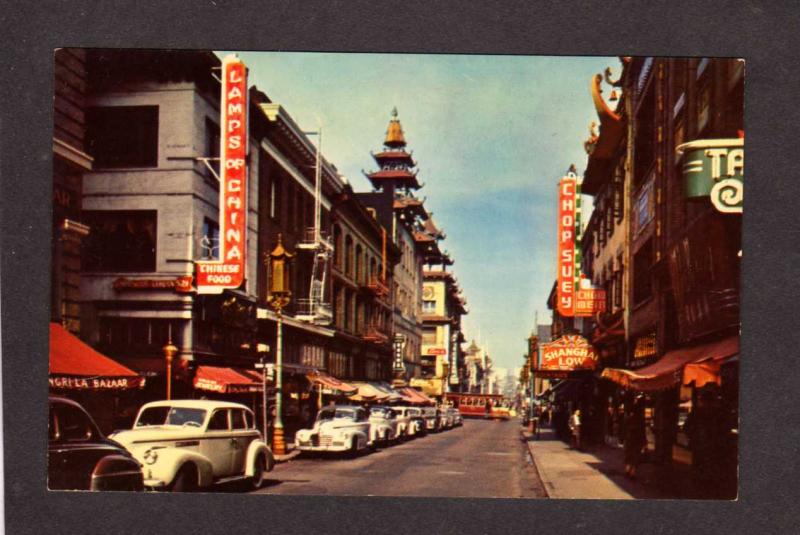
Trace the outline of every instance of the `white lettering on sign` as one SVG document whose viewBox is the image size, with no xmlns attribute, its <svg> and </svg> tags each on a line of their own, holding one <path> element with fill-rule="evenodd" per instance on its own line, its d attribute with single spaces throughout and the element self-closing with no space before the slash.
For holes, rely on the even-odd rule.
<svg viewBox="0 0 800 535">
<path fill-rule="evenodd" d="M 245 279 L 247 187 L 248 172 L 247 157 L 247 75 L 246 66 L 234 55 L 229 55 L 223 61 L 223 72 L 221 94 L 221 181 L 219 205 L 220 241 L 220 261 L 210 262 L 197 262 L 197 293 L 220 293 L 226 288 L 238 288 Z"/>
</svg>

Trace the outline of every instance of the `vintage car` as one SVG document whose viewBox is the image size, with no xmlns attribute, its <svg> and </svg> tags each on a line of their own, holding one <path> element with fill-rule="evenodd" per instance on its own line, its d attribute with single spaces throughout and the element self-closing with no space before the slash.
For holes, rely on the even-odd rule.
<svg viewBox="0 0 800 535">
<path fill-rule="evenodd" d="M 49 399 L 48 488 L 52 490 L 116 490 L 139 491 L 143 490 L 143 476 L 141 465 L 122 445 L 104 436 L 87 412 L 76 402 L 52 395 Z"/>
<path fill-rule="evenodd" d="M 454 427 L 463 425 L 463 419 L 461 414 L 457 408 L 450 407 L 446 410 L 451 414 Z"/>
<path fill-rule="evenodd" d="M 454 422 L 453 413 L 448 409 L 452 408 L 448 406 L 441 406 L 440 409 L 440 429 L 444 430 L 452 428 L 454 426 Z"/>
<path fill-rule="evenodd" d="M 410 428 L 411 420 L 408 410 L 411 407 L 397 406 L 393 406 L 392 408 L 396 415 L 397 423 L 397 433 L 396 438 L 401 439 L 411 436 L 411 432 Z"/>
<path fill-rule="evenodd" d="M 422 418 L 420 409 L 415 407 L 403 406 L 398 406 L 393 408 L 398 414 L 398 418 L 405 423 L 404 428 L 404 436 L 409 437 L 415 436 L 421 433 L 424 428 L 424 422 Z"/>
<path fill-rule="evenodd" d="M 437 431 L 440 429 L 439 424 L 439 410 L 435 407 L 426 407 L 422 409 L 422 415 L 425 421 L 426 429 L 429 431 Z"/>
<path fill-rule="evenodd" d="M 370 444 L 374 445 L 383 444 L 387 444 L 397 437 L 398 422 L 396 413 L 392 408 L 385 406 L 374 406 L 370 408 L 369 418 L 370 426 Z"/>
<path fill-rule="evenodd" d="M 348 452 L 355 456 L 360 451 L 368 447 L 370 442 L 370 423 L 366 409 L 358 406 L 339 405 L 323 407 L 318 414 L 312 429 L 303 429 L 296 432 L 295 439 L 296 446 L 300 451 L 337 452 Z"/>
<path fill-rule="evenodd" d="M 215 483 L 247 478 L 254 488 L 260 488 L 264 479 L 264 472 L 272 470 L 275 463 L 273 455 L 256 428 L 254 415 L 250 409 L 238 403 L 207 400 L 174 400 L 147 403 L 140 409 L 132 429 L 113 433 L 112 438 L 125 445 L 144 466 L 145 487 L 176 491 L 190 491 L 209 486 Z"/>
</svg>

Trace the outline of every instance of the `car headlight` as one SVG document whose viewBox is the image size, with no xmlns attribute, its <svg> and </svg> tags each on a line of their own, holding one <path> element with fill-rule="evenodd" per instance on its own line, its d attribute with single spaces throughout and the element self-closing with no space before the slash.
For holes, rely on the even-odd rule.
<svg viewBox="0 0 800 535">
<path fill-rule="evenodd" d="M 145 463 L 150 465 L 154 464 L 157 460 L 158 456 L 156 451 L 153 449 L 149 449 L 144 453 L 143 458 Z"/>
</svg>

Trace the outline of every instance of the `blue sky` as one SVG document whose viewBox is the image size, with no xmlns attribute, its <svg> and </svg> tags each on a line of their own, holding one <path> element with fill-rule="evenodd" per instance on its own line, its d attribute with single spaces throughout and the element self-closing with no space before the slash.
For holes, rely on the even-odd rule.
<svg viewBox="0 0 800 535">
<path fill-rule="evenodd" d="M 617 58 L 579 57 L 238 52 L 250 69 L 250 81 L 287 110 L 303 129 L 314 130 L 319 119 L 324 128 L 323 153 L 360 192 L 372 189 L 362 171 L 375 169 L 369 150 L 380 150 L 392 108 L 397 107 L 409 146 L 419 166 L 419 179 L 426 184 L 417 194 L 427 198 L 426 206 L 447 236 L 442 246 L 456 260 L 453 267 L 467 299 L 470 312 L 463 320 L 465 335 L 487 344 L 497 366 L 512 368 L 520 365 L 537 309 L 540 323 L 549 322 L 546 300 L 555 277 L 556 183 L 572 162 L 582 171 L 587 161 L 582 144 L 587 137 L 589 122 L 597 120 L 589 91 L 590 78 L 610 65 L 618 75 Z"/>
</svg>

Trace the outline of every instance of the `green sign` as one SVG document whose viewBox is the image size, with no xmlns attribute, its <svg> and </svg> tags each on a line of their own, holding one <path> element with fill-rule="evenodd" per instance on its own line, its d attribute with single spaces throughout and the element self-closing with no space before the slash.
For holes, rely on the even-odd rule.
<svg viewBox="0 0 800 535">
<path fill-rule="evenodd" d="M 744 140 L 740 138 L 733 139 L 699 140 L 683 144 L 677 147 L 678 154 L 683 153 L 683 165 L 684 193 L 687 198 L 708 197 L 717 210 L 724 213 L 741 213 L 743 197 Z"/>
</svg>

